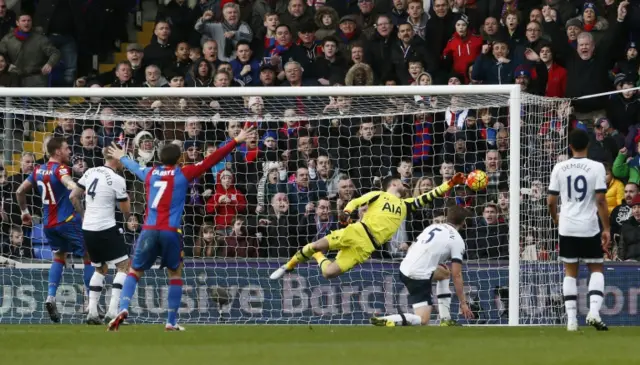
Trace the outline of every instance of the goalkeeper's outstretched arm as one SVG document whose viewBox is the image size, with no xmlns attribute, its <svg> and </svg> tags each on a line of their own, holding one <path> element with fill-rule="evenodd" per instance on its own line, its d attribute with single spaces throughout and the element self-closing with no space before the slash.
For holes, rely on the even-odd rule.
<svg viewBox="0 0 640 365">
<path fill-rule="evenodd" d="M 464 183 L 465 179 L 465 175 L 462 173 L 458 173 L 449 180 L 443 183 L 439 186 L 417 197 L 413 198 L 403 199 L 410 211 L 416 211 L 428 205 L 431 205 L 436 198 L 443 196 L 456 185 Z"/>
<path fill-rule="evenodd" d="M 370 204 L 373 201 L 378 198 L 382 191 L 372 191 L 360 197 L 354 199 L 348 202 L 346 206 L 344 207 L 343 212 L 350 213 L 362 206 Z"/>
</svg>

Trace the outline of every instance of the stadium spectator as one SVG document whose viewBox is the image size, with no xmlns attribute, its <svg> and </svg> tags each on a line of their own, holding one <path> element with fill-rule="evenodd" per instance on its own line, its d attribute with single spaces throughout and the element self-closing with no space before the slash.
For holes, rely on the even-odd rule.
<svg viewBox="0 0 640 365">
<path fill-rule="evenodd" d="M 613 210 L 610 214 L 610 229 L 614 244 L 612 252 L 617 248 L 619 248 L 621 227 L 624 222 L 631 216 L 631 206 L 633 199 L 638 193 L 638 186 L 633 183 L 627 183 L 624 187 L 624 198 Z"/>
<path fill-rule="evenodd" d="M 622 200 L 623 202 L 625 187 L 623 183 L 619 180 L 613 177 L 611 165 L 605 164 L 606 177 L 607 189 L 606 196 L 608 209 L 610 214 L 611 214 L 615 207 L 619 205 Z"/>
<path fill-rule="evenodd" d="M 170 42 L 170 38 L 172 33 L 170 24 L 165 21 L 160 21 L 155 24 L 154 35 L 150 44 L 144 48 L 144 59 L 146 65 L 153 65 L 161 70 L 164 69 L 170 65 L 174 57 L 174 46 Z"/>
<path fill-rule="evenodd" d="M 212 257 L 216 256 L 216 252 L 218 248 L 218 239 L 217 239 L 214 226 L 207 224 L 202 224 L 199 229 L 199 233 L 195 239 L 192 256 L 195 257 Z"/>
<path fill-rule="evenodd" d="M 469 260 L 488 259 L 508 259 L 509 254 L 508 245 L 508 232 L 507 225 L 499 222 L 498 211 L 497 205 L 493 203 L 488 203 L 485 206 L 481 217 L 476 220 L 476 227 L 467 229 L 467 243 Z"/>
<path fill-rule="evenodd" d="M 202 34 L 204 40 L 215 40 L 218 46 L 218 54 L 217 58 L 222 61 L 227 62 L 235 58 L 235 50 L 237 42 L 241 40 L 251 42 L 253 38 L 253 33 L 251 29 L 247 24 L 240 21 L 239 6 L 234 3 L 226 3 L 223 8 L 223 21 L 220 23 L 211 22 L 213 16 L 213 12 L 209 10 L 204 12 L 203 16 L 195 23 L 195 30 Z"/>
<path fill-rule="evenodd" d="M 74 149 L 74 155 L 82 156 L 88 159 L 88 163 L 89 167 L 101 166 L 103 163 L 102 149 L 98 145 L 98 139 L 97 135 L 93 129 L 87 127 L 82 133 L 81 137 L 80 146 Z"/>
<path fill-rule="evenodd" d="M 0 54 L 6 55 L 10 63 L 8 71 L 17 74 L 20 78 L 20 85 L 23 87 L 46 87 L 49 82 L 49 75 L 54 67 L 56 66 L 61 57 L 60 51 L 43 35 L 33 30 L 32 19 L 29 14 L 21 14 L 17 21 L 17 26 L 12 33 L 7 34 L 0 42 Z"/>
<path fill-rule="evenodd" d="M 4 241 L 0 244 L 0 251 L 2 256 L 8 257 L 14 259 L 31 259 L 34 257 L 33 250 L 30 244 L 26 241 L 24 237 L 22 228 L 18 225 L 12 225 L 10 229 L 10 233 L 9 237 L 8 242 Z"/>
<path fill-rule="evenodd" d="M 245 196 L 234 184 L 234 176 L 232 172 L 228 170 L 223 170 L 218 173 L 216 183 L 215 192 L 207 202 L 206 209 L 207 213 L 211 214 L 215 214 L 215 226 L 216 230 L 220 235 L 225 236 L 231 231 L 234 217 L 239 214 L 245 212 L 247 202 Z"/>
<path fill-rule="evenodd" d="M 258 257 L 258 246 L 257 239 L 254 237 L 249 235 L 246 218 L 241 217 L 236 217 L 233 221 L 233 225 L 230 233 L 224 237 L 224 243 L 220 245 L 215 256 L 224 257 L 253 258 Z"/>
<path fill-rule="evenodd" d="M 622 224 L 620 242 L 618 254 L 619 259 L 623 261 L 640 261 L 640 195 L 636 195 L 631 202 L 631 216 Z"/>
<path fill-rule="evenodd" d="M 265 243 L 260 245 L 259 257 L 286 257 L 286 255 L 294 253 L 299 245 L 298 240 L 298 219 L 297 215 L 289 214 L 289 200 L 286 193 L 277 193 L 272 198 L 269 211 L 267 215 L 260 215 L 256 217 L 257 221 L 258 231 L 261 233 Z"/>
</svg>

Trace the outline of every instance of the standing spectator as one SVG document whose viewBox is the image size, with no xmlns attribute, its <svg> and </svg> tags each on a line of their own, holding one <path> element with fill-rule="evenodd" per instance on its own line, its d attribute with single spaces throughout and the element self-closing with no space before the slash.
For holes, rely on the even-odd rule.
<svg viewBox="0 0 640 365">
<path fill-rule="evenodd" d="M 318 58 L 315 65 L 315 75 L 319 83 L 324 86 L 330 86 L 332 80 L 342 82 L 344 81 L 347 71 L 348 63 L 341 53 L 338 52 L 338 41 L 332 37 L 327 37 L 322 42 L 323 55 Z"/>
<path fill-rule="evenodd" d="M 11 31 L 15 27 L 16 21 L 16 15 L 14 11 L 9 9 L 8 8 L 5 0 L 0 0 L 0 40 Z"/>
<path fill-rule="evenodd" d="M 330 201 L 324 197 L 319 199 L 316 207 L 309 206 L 309 209 L 301 219 L 300 226 L 305 228 L 304 235 L 299 236 L 301 246 L 309 242 L 314 242 L 326 236 L 338 227 L 336 219 L 331 213 L 331 206 Z"/>
<path fill-rule="evenodd" d="M 375 23 L 377 19 L 378 13 L 383 13 L 387 12 L 388 8 L 386 9 L 381 8 L 379 4 L 376 3 L 379 1 L 369 0 L 358 0 L 357 3 L 359 11 L 356 15 L 356 19 L 362 35 L 365 40 L 370 40 L 373 35 L 375 31 Z"/>
<path fill-rule="evenodd" d="M 613 177 L 611 165 L 605 163 L 606 178 L 607 188 L 606 197 L 609 214 L 623 201 L 625 188 L 624 184 L 619 180 Z"/>
<path fill-rule="evenodd" d="M 214 13 L 210 11 L 206 11 L 200 19 L 195 23 L 195 30 L 203 35 L 203 40 L 207 40 L 211 39 L 216 41 L 218 45 L 218 58 L 222 61 L 227 62 L 235 57 L 235 48 L 238 41 L 243 40 L 251 43 L 253 37 L 253 33 L 251 29 L 247 24 L 240 21 L 239 16 L 239 6 L 234 3 L 226 3 L 223 8 L 223 21 L 220 23 L 211 22 Z"/>
<path fill-rule="evenodd" d="M 455 25 L 458 15 L 452 13 L 449 7 L 448 0 L 434 0 L 432 8 L 429 13 L 430 17 L 427 23 L 426 33 L 429 40 L 428 45 L 429 49 L 432 54 L 441 55 L 448 41 L 455 30 Z"/>
<path fill-rule="evenodd" d="M 337 195 L 338 189 L 338 185 L 340 177 L 345 175 L 340 173 L 339 169 L 335 168 L 329 156 L 326 152 L 320 152 L 317 158 L 316 163 L 316 178 L 320 184 L 324 184 L 328 196 L 331 200 Z"/>
<path fill-rule="evenodd" d="M 267 13 L 274 13 L 280 16 L 284 15 L 288 11 L 289 1 L 287 0 L 256 0 L 253 5 L 252 16 L 251 28 L 255 31 L 262 28 Z"/>
<path fill-rule="evenodd" d="M 388 15 L 382 14 L 377 17 L 375 31 L 370 41 L 365 45 L 365 57 L 366 63 L 370 65 L 374 71 L 374 74 L 380 78 L 387 77 L 393 72 L 393 65 L 388 61 L 391 56 L 391 48 L 395 45 L 396 39 L 395 28 L 390 17 Z"/>
<path fill-rule="evenodd" d="M 482 48 L 482 54 L 476 60 L 473 66 L 472 77 L 473 81 L 485 84 L 506 84 L 513 83 L 515 70 L 517 66 L 514 60 L 509 59 L 509 43 L 503 37 L 496 37 L 492 44 L 485 44 Z"/>
<path fill-rule="evenodd" d="M 301 26 L 309 23 L 313 23 L 313 13 L 311 8 L 307 6 L 303 0 L 289 0 L 289 4 L 285 13 L 280 15 L 280 22 L 289 26 L 292 33 L 297 34 Z"/>
<path fill-rule="evenodd" d="M 449 41 L 443 53 L 444 62 L 449 61 L 452 65 L 453 72 L 463 75 L 467 75 L 467 68 L 469 64 L 474 62 L 477 57 L 481 54 L 483 41 L 480 37 L 469 32 L 469 24 L 466 15 L 457 20 L 455 24 L 455 32 Z M 465 76 L 465 83 L 471 82 Z"/>
<path fill-rule="evenodd" d="M 409 0 L 408 5 L 408 16 L 406 19 L 409 24 L 413 27 L 414 34 L 424 40 L 427 40 L 426 27 L 427 29 L 427 22 L 429 19 L 429 15 L 425 13 L 422 0 Z"/>
<path fill-rule="evenodd" d="M 639 130 L 637 126 L 640 122 L 640 99 L 638 98 L 636 90 L 628 90 L 635 87 L 635 79 L 630 76 L 626 76 L 621 83 L 621 88 L 622 92 L 611 95 L 608 101 L 606 111 L 607 119 L 611 122 L 611 126 L 623 134 L 628 133 L 626 146 L 629 148 L 633 145 L 630 143 L 636 136 Z"/>
<path fill-rule="evenodd" d="M 262 245 L 261 250 L 260 257 L 286 257 L 287 254 L 292 254 L 298 248 L 298 220 L 296 215 L 289 214 L 289 202 L 286 193 L 278 193 L 272 197 L 270 211 L 268 217 L 258 216 L 259 232 L 263 233 L 263 238 L 267 245 Z"/>
<path fill-rule="evenodd" d="M 621 231 L 621 240 L 618 255 L 619 259 L 623 261 L 640 261 L 640 195 L 636 195 L 632 201 L 631 206 L 631 215 L 627 221 L 622 224 Z"/>
<path fill-rule="evenodd" d="M 98 145 L 98 138 L 94 130 L 89 127 L 82 132 L 80 144 L 82 145 L 78 148 L 74 149 L 74 155 L 84 156 L 88 160 L 89 168 L 99 166 L 103 164 L 103 158 L 101 149 Z"/>
<path fill-rule="evenodd" d="M 405 22 L 409 16 L 407 9 L 408 5 L 406 0 L 393 0 L 393 5 L 392 9 L 390 13 L 391 18 L 389 20 L 394 24 L 392 25 L 397 25 Z"/>
<path fill-rule="evenodd" d="M 508 226 L 505 224 L 500 224 L 498 220 L 498 209 L 496 204 L 492 203 L 487 203 L 483 210 L 482 217 L 477 218 L 475 227 L 467 229 L 467 248 L 468 256 L 469 260 L 488 259 L 494 259 L 507 260 L 509 255 L 508 244 Z"/>
<path fill-rule="evenodd" d="M 115 120 L 112 119 L 112 115 L 114 114 L 114 110 L 111 108 L 104 108 L 101 113 L 100 122 L 101 126 L 98 131 L 98 146 L 102 147 L 106 147 L 111 145 L 111 144 L 122 132 L 121 128 L 117 126 Z"/>
<path fill-rule="evenodd" d="M 42 0 L 37 2 L 33 19 L 34 25 L 43 34 L 47 36 L 52 45 L 60 51 L 63 71 L 63 81 L 56 86 L 65 86 L 69 87 L 74 84 L 78 62 L 78 45 L 85 46 L 89 41 L 86 37 L 86 19 L 82 9 L 85 7 L 82 0 Z M 86 55 L 85 51 L 82 55 Z"/>
<path fill-rule="evenodd" d="M 611 235 L 614 239 L 615 242 L 619 242 L 619 238 L 620 230 L 622 225 L 631 215 L 631 209 L 632 202 L 635 197 L 638 193 L 638 185 L 631 183 L 627 183 L 624 188 L 624 198 L 619 205 L 614 208 L 610 215 L 610 223 Z"/>
<path fill-rule="evenodd" d="M 397 80 L 403 85 L 407 85 L 414 81 L 409 73 L 409 61 L 417 61 L 421 62 L 425 71 L 432 72 L 437 70 L 437 62 L 432 52 L 428 51 L 422 39 L 414 34 L 413 27 L 407 23 L 398 25 L 398 39 L 391 49 L 390 61 L 395 68 Z"/>
<path fill-rule="evenodd" d="M 0 54 L 0 87 L 20 87 L 20 80 L 17 74 L 9 71 L 10 62 L 7 56 L 3 54 Z"/>
<path fill-rule="evenodd" d="M 310 181 L 309 172 L 308 168 L 302 167 L 297 170 L 295 177 L 295 181 L 289 184 L 287 188 L 288 201 L 290 202 L 292 213 L 302 215 L 313 205 L 315 208 L 315 203 L 321 196 L 325 196 L 327 192 L 320 191 L 316 182 L 314 181 Z"/>
<path fill-rule="evenodd" d="M 0 42 L 0 53 L 6 54 L 10 63 L 9 70 L 11 72 L 17 73 L 21 79 L 20 85 L 23 87 L 46 87 L 48 84 L 48 76 L 60 59 L 60 53 L 46 37 L 41 34 L 32 31 L 32 19 L 30 15 L 26 14 L 22 14 L 18 19 L 17 26 L 12 33 L 7 34 Z"/>
<path fill-rule="evenodd" d="M 348 15 L 341 18 L 338 28 L 335 35 L 339 41 L 338 46 L 339 54 L 343 56 L 349 55 L 352 47 L 355 42 L 360 42 L 361 35 L 361 31 L 358 24 L 357 19 L 355 15 Z"/>
<path fill-rule="evenodd" d="M 234 180 L 233 173 L 227 169 L 219 172 L 217 177 L 215 194 L 208 200 L 206 207 L 207 214 L 215 214 L 215 220 L 216 230 L 221 232 L 226 235 L 230 230 L 233 220 L 236 215 L 245 211 L 247 203 L 244 194 L 234 186 Z"/>
<path fill-rule="evenodd" d="M 315 23 L 318 29 L 315 33 L 316 39 L 322 40 L 327 37 L 335 34 L 339 19 L 337 12 L 333 8 L 329 7 L 323 6 L 316 11 L 315 18 Z"/>
<path fill-rule="evenodd" d="M 155 37 L 153 37 L 149 45 L 144 48 L 144 57 L 146 65 L 155 65 L 161 70 L 165 69 L 171 64 L 174 57 L 174 47 L 171 43 L 170 37 L 172 33 L 170 24 L 165 21 L 158 21 L 155 26 L 154 33 Z"/>
<path fill-rule="evenodd" d="M 194 12 L 189 6 L 188 1 L 184 0 L 171 0 L 168 4 L 159 7 L 156 17 L 156 22 L 165 22 L 169 24 L 172 30 L 170 41 L 171 44 L 177 44 L 181 42 L 189 42 L 198 39 L 193 37 L 193 24 L 195 23 Z"/>
<path fill-rule="evenodd" d="M 254 58 L 249 42 L 242 40 L 237 42 L 236 47 L 236 52 L 237 58 L 231 61 L 231 65 L 233 70 L 233 74 L 234 78 L 240 80 L 246 86 L 258 86 L 260 81 L 259 75 L 260 71 L 260 62 Z"/>
<path fill-rule="evenodd" d="M 173 71 L 180 75 L 185 76 L 189 70 L 191 66 L 192 62 L 189 56 L 190 54 L 190 45 L 186 42 L 177 42 L 175 50 L 175 58 L 173 62 L 168 69 L 163 71 L 166 73 Z"/>
<path fill-rule="evenodd" d="M 567 73 L 566 69 L 555 62 L 554 55 L 550 44 L 544 43 L 538 51 L 540 59 L 545 65 L 547 68 L 547 82 L 544 96 L 560 98 L 565 97 L 567 80 Z"/>
</svg>

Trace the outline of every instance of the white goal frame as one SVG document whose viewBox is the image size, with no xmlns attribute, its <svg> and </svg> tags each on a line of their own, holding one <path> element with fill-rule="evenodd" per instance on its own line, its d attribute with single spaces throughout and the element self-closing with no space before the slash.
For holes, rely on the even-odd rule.
<svg viewBox="0 0 640 365">
<path fill-rule="evenodd" d="M 509 181 L 510 202 L 520 202 L 520 160 L 521 106 L 522 102 L 520 85 L 512 84 L 510 85 L 471 85 L 449 86 L 355 86 L 327 87 L 265 87 L 203 88 L 0 88 L 0 97 L 5 98 L 6 105 L 10 105 L 11 98 L 21 97 L 34 98 L 86 97 L 115 97 L 119 98 L 166 97 L 200 98 L 205 97 L 248 97 L 252 96 L 279 97 L 309 96 L 313 97 L 346 96 L 386 96 L 427 95 L 431 96 L 444 95 L 508 95 L 510 144 Z M 519 326 L 520 281 L 520 204 L 509 204 L 509 293 L 508 326 Z M 15 267 L 34 267 L 33 263 L 21 265 L 14 261 Z M 14 260 L 0 258 L 0 263 L 10 263 Z"/>
</svg>

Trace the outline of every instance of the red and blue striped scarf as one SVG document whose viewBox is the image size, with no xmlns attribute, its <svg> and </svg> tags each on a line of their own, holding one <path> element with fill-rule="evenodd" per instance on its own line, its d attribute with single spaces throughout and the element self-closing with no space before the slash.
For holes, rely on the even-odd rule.
<svg viewBox="0 0 640 365">
<path fill-rule="evenodd" d="M 415 135 L 412 150 L 414 164 L 426 161 L 431 158 L 433 150 L 432 122 L 428 116 L 426 119 L 416 118 L 414 123 L 415 129 Z"/>
</svg>

